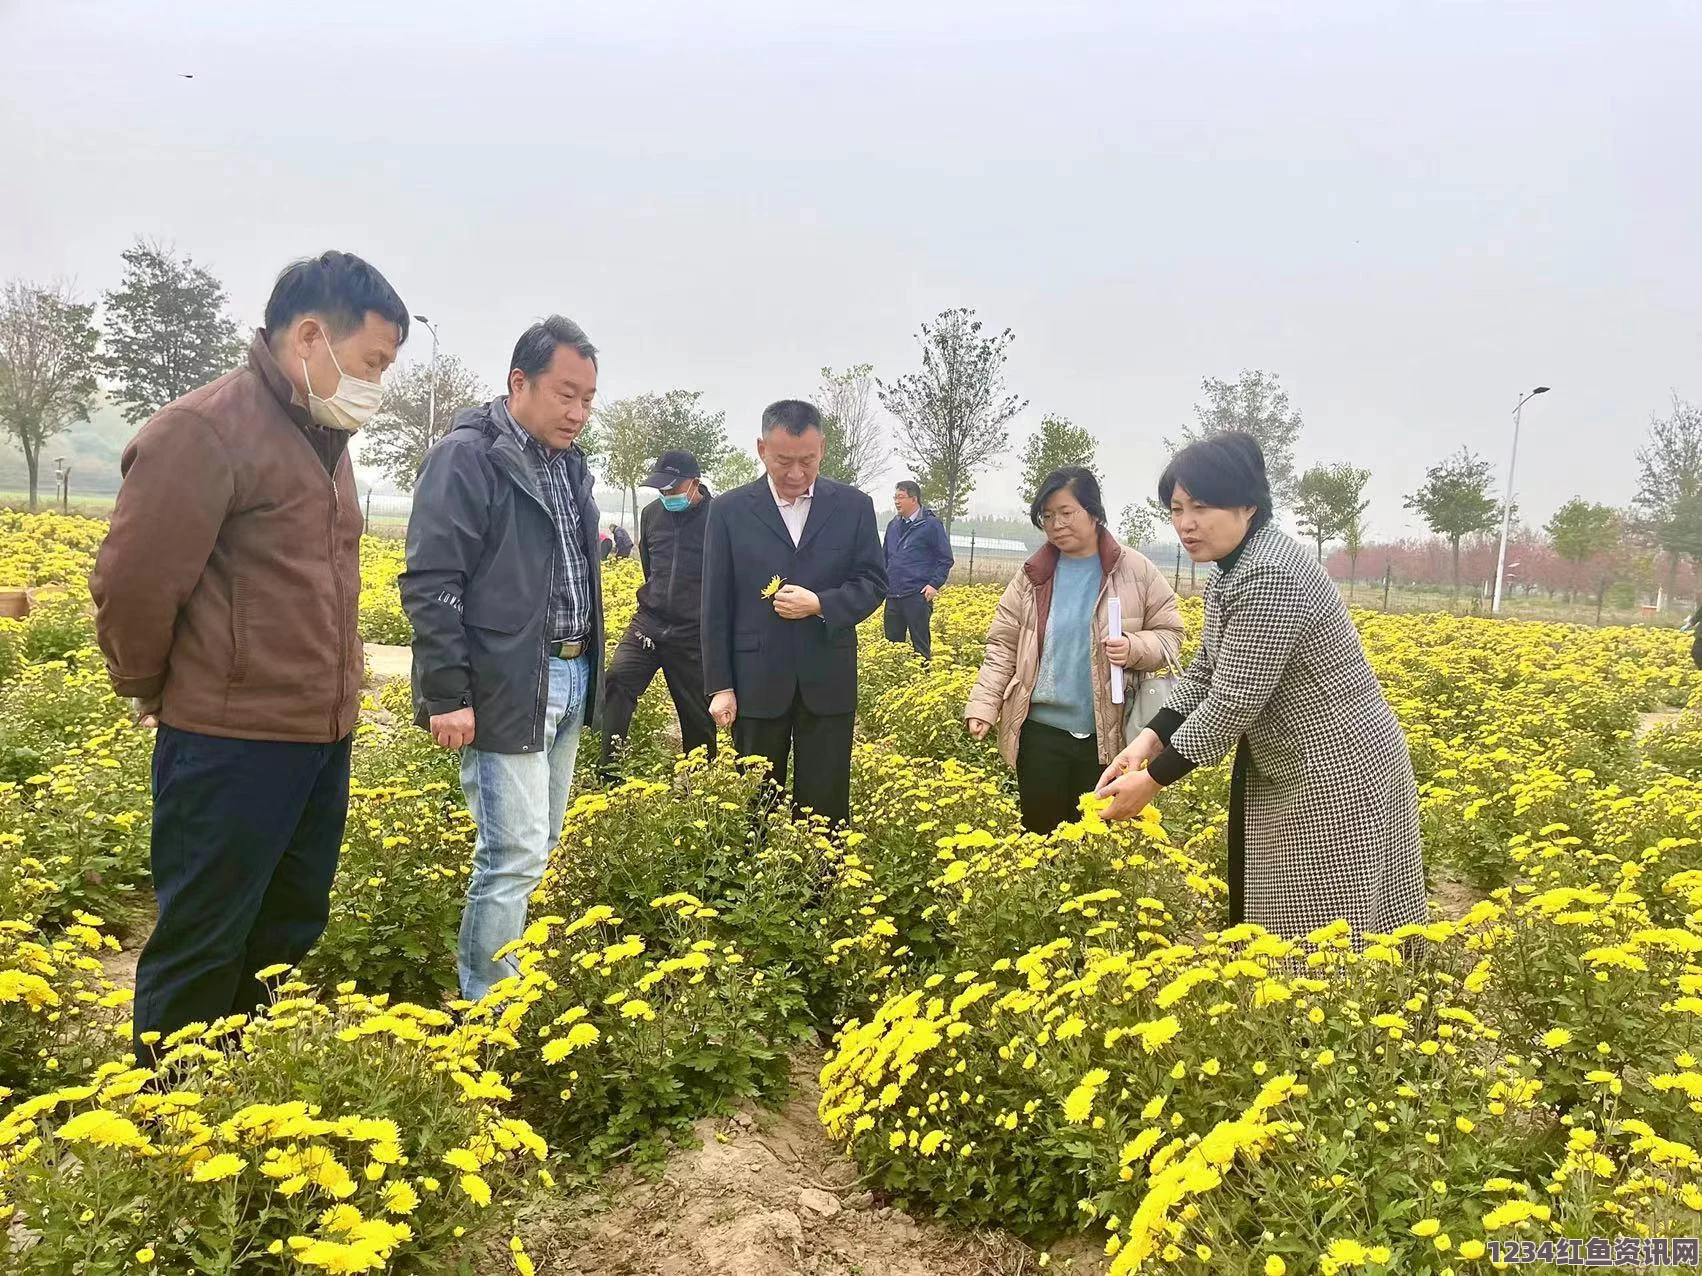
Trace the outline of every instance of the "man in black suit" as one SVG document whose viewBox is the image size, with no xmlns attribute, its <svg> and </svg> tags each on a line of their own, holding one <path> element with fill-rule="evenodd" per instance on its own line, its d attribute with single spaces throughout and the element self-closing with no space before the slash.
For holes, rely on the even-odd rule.
<svg viewBox="0 0 1702 1276">
<path fill-rule="evenodd" d="M 850 759 L 857 694 L 857 625 L 873 613 L 887 591 L 886 571 L 871 498 L 856 488 L 817 477 L 825 446 L 820 413 L 809 403 L 787 399 L 770 405 L 763 414 L 757 450 L 767 475 L 723 495 L 710 506 L 704 553 L 703 616 L 704 671 L 715 723 L 732 727 L 739 754 L 768 758 L 776 785 L 786 783 L 788 754 L 793 754 L 794 808 L 809 808 L 837 825 L 850 819 Z"/>
</svg>

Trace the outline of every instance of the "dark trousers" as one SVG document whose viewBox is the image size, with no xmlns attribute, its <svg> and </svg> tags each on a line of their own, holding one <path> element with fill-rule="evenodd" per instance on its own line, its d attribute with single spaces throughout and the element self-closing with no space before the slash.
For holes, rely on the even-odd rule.
<svg viewBox="0 0 1702 1276">
<path fill-rule="evenodd" d="M 154 801 L 151 858 L 159 917 L 137 967 L 134 1012 L 137 1057 L 146 1067 L 156 1056 L 140 1039 L 151 1031 L 166 1037 L 185 1025 L 253 1011 L 267 996 L 254 973 L 273 964 L 299 964 L 324 930 L 347 815 L 350 769 L 350 738 L 326 745 L 262 742 L 214 737 L 160 727 L 152 763 Z"/>
<path fill-rule="evenodd" d="M 1245 844 L 1246 822 L 1245 802 L 1247 775 L 1250 762 L 1250 749 L 1243 736 L 1237 745 L 1233 760 L 1227 831 L 1228 853 L 1229 921 L 1231 926 L 1241 925 L 1245 919 Z"/>
<path fill-rule="evenodd" d="M 919 593 L 900 597 L 890 597 L 886 600 L 883 618 L 884 634 L 889 642 L 902 642 L 908 640 L 924 661 L 931 659 L 931 620 L 933 604 Z"/>
<path fill-rule="evenodd" d="M 600 772 L 606 783 L 619 777 L 619 757 L 627 740 L 637 703 L 660 669 L 679 717 L 684 752 L 705 746 L 711 759 L 717 755 L 717 732 L 708 709 L 703 677 L 701 640 L 654 639 L 642 632 L 636 619 L 629 626 L 605 670 Z"/>
<path fill-rule="evenodd" d="M 1079 819 L 1079 797 L 1095 790 L 1105 767 L 1099 761 L 1096 735 L 1081 741 L 1070 733 L 1030 720 L 1021 729 L 1016 769 L 1023 828 L 1042 834 L 1050 833 L 1061 824 Z"/>
<path fill-rule="evenodd" d="M 734 742 L 741 756 L 765 757 L 771 765 L 771 782 L 780 788 L 786 785 L 788 753 L 796 755 L 793 771 L 793 810 L 808 808 L 838 826 L 850 822 L 850 764 L 855 714 L 818 715 L 811 712 L 797 693 L 787 715 L 766 720 L 738 715 L 733 726 Z"/>
</svg>

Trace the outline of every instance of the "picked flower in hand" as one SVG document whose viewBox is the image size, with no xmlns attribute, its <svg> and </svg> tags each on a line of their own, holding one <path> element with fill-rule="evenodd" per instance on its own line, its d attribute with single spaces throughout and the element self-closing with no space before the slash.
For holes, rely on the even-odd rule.
<svg viewBox="0 0 1702 1276">
<path fill-rule="evenodd" d="M 775 575 L 771 579 L 767 585 L 763 590 L 761 596 L 766 599 L 774 597 L 785 583 L 781 576 Z"/>
</svg>

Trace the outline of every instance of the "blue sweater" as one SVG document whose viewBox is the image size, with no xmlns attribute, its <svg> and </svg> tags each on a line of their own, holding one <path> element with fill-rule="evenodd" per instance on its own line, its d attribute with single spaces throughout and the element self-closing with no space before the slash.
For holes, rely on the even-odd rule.
<svg viewBox="0 0 1702 1276">
<path fill-rule="evenodd" d="M 1085 737 L 1095 732 L 1092 674 L 1092 633 L 1094 610 L 1103 574 L 1097 554 L 1083 558 L 1060 557 L 1057 565 L 1052 598 L 1029 716 L 1038 723 Z"/>
<path fill-rule="evenodd" d="M 885 529 L 885 544 L 889 597 L 900 598 L 918 594 L 929 584 L 938 590 L 945 585 L 954 562 L 948 535 L 933 510 L 924 509 L 914 521 L 894 516 Z"/>
</svg>

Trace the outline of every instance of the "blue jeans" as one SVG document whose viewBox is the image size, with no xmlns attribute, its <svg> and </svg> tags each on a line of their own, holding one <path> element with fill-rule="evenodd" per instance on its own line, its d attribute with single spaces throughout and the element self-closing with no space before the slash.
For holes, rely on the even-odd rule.
<svg viewBox="0 0 1702 1276">
<path fill-rule="evenodd" d="M 571 791 L 589 681 L 589 656 L 570 661 L 551 659 L 542 752 L 522 754 L 500 754 L 469 748 L 462 750 L 461 783 L 477 827 L 473 869 L 459 937 L 459 980 L 463 998 L 474 1001 L 483 998 L 496 983 L 519 972 L 513 957 L 495 958 L 497 951 L 521 937 L 526 927 L 529 898 L 543 877 L 550 855 L 560 838 Z"/>
</svg>

